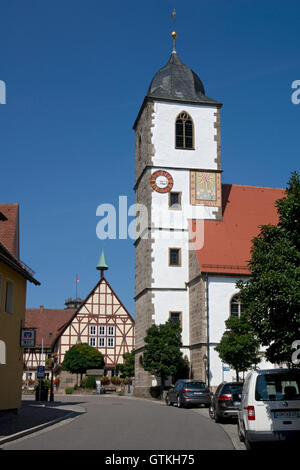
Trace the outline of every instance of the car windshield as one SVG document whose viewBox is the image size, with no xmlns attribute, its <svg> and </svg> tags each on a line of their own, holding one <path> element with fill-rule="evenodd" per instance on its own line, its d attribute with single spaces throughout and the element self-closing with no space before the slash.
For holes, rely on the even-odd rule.
<svg viewBox="0 0 300 470">
<path fill-rule="evenodd" d="M 187 382 L 183 385 L 188 389 L 206 389 L 207 387 L 207 385 L 203 382 Z"/>
<path fill-rule="evenodd" d="M 231 395 L 240 394 L 242 393 L 243 384 L 225 384 L 221 391 L 222 394 L 233 394 Z"/>
<path fill-rule="evenodd" d="M 283 373 L 273 373 L 261 375 L 258 376 L 256 383 L 255 399 L 258 401 L 270 401 L 293 400 L 300 400 L 300 371 L 288 371 Z"/>
</svg>

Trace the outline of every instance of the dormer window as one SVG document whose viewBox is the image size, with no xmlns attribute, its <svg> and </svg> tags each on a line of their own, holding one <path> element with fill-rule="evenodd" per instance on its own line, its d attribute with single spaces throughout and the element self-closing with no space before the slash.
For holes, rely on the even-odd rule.
<svg viewBox="0 0 300 470">
<path fill-rule="evenodd" d="M 189 114 L 183 111 L 179 115 L 176 120 L 176 128 L 175 130 L 176 134 L 176 138 L 175 147 L 179 149 L 194 149 L 194 136 L 193 123 L 192 119 Z"/>
</svg>

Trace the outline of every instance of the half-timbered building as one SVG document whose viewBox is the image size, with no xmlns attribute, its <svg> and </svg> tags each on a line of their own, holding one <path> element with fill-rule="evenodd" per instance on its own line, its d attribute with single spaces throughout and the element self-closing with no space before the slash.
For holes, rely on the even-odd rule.
<svg viewBox="0 0 300 470">
<path fill-rule="evenodd" d="M 54 352 L 57 354 L 58 364 L 62 364 L 66 352 L 74 345 L 80 343 L 86 343 L 97 349 L 103 354 L 105 362 L 104 375 L 117 375 L 116 366 L 124 362 L 123 354 L 130 352 L 134 349 L 134 320 L 121 301 L 105 277 L 104 272 L 107 268 L 104 255 L 102 252 L 97 268 L 101 273 L 100 279 L 91 291 L 76 309 L 54 310 L 44 308 L 39 310 L 31 309 L 27 311 L 27 326 L 38 328 L 37 337 L 37 348 L 25 353 L 24 362 L 26 373 L 36 372 L 38 365 L 44 365 L 50 354 Z M 60 371 L 60 387 L 68 386 L 76 382 L 76 377 L 66 372 Z"/>
</svg>

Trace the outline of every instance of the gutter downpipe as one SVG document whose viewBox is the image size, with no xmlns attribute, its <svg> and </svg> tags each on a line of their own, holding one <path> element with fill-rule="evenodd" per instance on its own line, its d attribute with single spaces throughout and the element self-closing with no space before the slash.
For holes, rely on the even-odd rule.
<svg viewBox="0 0 300 470">
<path fill-rule="evenodd" d="M 207 378 L 208 388 L 210 388 L 210 349 L 209 345 L 210 340 L 209 331 L 209 291 L 208 278 L 208 274 L 206 274 L 206 313 L 207 333 Z"/>
</svg>

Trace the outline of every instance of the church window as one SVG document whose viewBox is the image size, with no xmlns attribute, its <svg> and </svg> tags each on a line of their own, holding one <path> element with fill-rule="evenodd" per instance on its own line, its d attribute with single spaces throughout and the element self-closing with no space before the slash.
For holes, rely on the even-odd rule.
<svg viewBox="0 0 300 470">
<path fill-rule="evenodd" d="M 181 326 L 181 322 L 182 312 L 170 312 L 170 320 L 173 322 L 179 322 Z"/>
<path fill-rule="evenodd" d="M 172 209 L 181 209 L 181 193 L 179 192 L 169 192 L 169 208 Z"/>
<path fill-rule="evenodd" d="M 181 264 L 181 250 L 178 248 L 170 248 L 169 251 L 169 265 L 172 266 L 180 266 Z"/>
<path fill-rule="evenodd" d="M 175 147 L 181 149 L 194 149 L 194 135 L 193 122 L 189 114 L 185 112 L 181 112 L 177 118 L 175 127 L 176 137 Z"/>
<path fill-rule="evenodd" d="M 240 316 L 242 312 L 242 305 L 241 301 L 240 294 L 237 294 L 232 297 L 230 305 L 230 314 L 233 316 L 240 317 Z"/>
<path fill-rule="evenodd" d="M 141 135 L 138 135 L 138 159 L 141 160 L 142 154 L 142 140 Z"/>
</svg>

